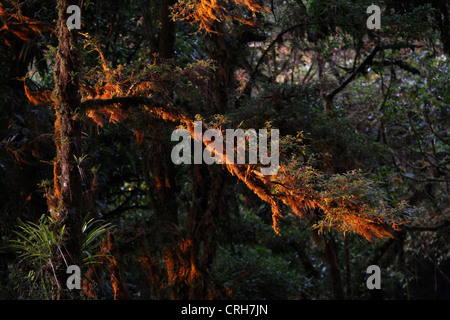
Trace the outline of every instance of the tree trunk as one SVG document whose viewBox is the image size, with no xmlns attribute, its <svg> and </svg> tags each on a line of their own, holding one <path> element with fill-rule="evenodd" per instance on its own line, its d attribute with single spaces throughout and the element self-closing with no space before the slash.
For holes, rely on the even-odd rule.
<svg viewBox="0 0 450 320">
<path fill-rule="evenodd" d="M 208 52 L 212 60 L 214 60 L 216 64 L 216 68 L 214 74 L 211 84 L 211 90 L 214 94 L 213 100 L 214 104 L 214 109 L 208 112 L 222 114 L 226 111 L 229 100 L 228 96 L 231 89 L 234 89 L 235 83 L 234 73 L 235 67 L 235 62 L 234 58 L 235 52 L 229 52 L 232 50 L 229 44 L 225 43 L 225 24 L 222 22 L 216 22 L 214 25 L 214 29 L 217 33 L 208 34 L 208 38 L 210 45 Z"/>
<path fill-rule="evenodd" d="M 161 28 L 159 40 L 159 57 L 162 59 L 171 59 L 173 56 L 173 48 L 175 40 L 175 22 L 171 19 L 170 14 L 170 6 L 173 6 L 176 2 L 176 0 L 162 0 L 161 11 Z"/>
<path fill-rule="evenodd" d="M 78 1 L 60 0 L 57 5 L 58 13 L 57 31 L 59 42 L 59 46 L 57 51 L 54 75 L 55 84 L 54 97 L 56 117 L 55 128 L 56 160 L 54 172 L 54 202 L 53 215 L 64 224 L 69 235 L 65 243 L 64 258 L 68 265 L 81 265 L 81 237 L 82 203 L 81 170 L 77 163 L 81 155 L 81 124 L 76 118 L 76 113 L 80 111 L 81 99 L 79 89 L 79 77 L 80 57 L 77 45 L 77 29 L 69 30 L 66 24 L 67 16 L 66 10 L 69 5 L 78 4 Z M 65 266 L 59 266 L 63 269 L 60 273 L 59 280 L 61 289 L 65 288 Z"/>
<path fill-rule="evenodd" d="M 449 11 L 448 2 L 443 0 L 432 0 L 432 5 L 435 10 L 436 8 L 435 15 L 437 24 L 440 31 L 440 36 L 443 47 L 444 52 L 448 55 L 450 55 L 450 26 Z"/>
<path fill-rule="evenodd" d="M 328 239 L 321 239 L 321 238 L 316 230 L 312 230 L 312 238 L 322 249 L 321 253 L 322 259 L 326 264 L 329 270 L 329 275 L 331 287 L 332 289 L 333 299 L 338 300 L 344 299 L 344 292 L 342 283 L 341 278 L 341 274 L 336 249 L 336 244 L 333 238 L 331 237 Z"/>
</svg>

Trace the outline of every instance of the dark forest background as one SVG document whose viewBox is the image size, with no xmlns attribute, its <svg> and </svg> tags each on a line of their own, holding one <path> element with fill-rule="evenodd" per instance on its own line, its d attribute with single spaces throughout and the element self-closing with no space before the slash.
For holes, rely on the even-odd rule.
<svg viewBox="0 0 450 320">
<path fill-rule="evenodd" d="M 381 30 L 368 30 L 366 9 L 373 1 L 273 0 L 221 0 L 57 1 L 2 1 L 0 3 L 0 252 L 0 299 L 450 299 L 450 226 L 449 221 L 450 122 L 450 4 L 444 0 L 401 1 L 381 0 L 374 3 L 381 8 Z M 170 156 L 174 145 L 169 136 L 179 126 L 190 129 L 195 118 L 211 128 L 279 128 L 281 169 L 276 177 L 260 177 L 257 165 L 174 165 Z M 66 266 L 73 263 L 82 267 L 82 290 L 65 290 Z M 67 31 L 65 10 L 69 4 L 81 5 L 82 29 Z M 375 264 L 381 268 L 381 290 L 367 290 L 367 266 Z"/>
</svg>

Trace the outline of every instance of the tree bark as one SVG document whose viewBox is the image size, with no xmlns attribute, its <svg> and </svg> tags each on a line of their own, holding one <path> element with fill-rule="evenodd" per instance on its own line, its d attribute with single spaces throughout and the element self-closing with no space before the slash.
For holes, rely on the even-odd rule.
<svg viewBox="0 0 450 320">
<path fill-rule="evenodd" d="M 161 28 L 159 40 L 159 55 L 160 59 L 171 59 L 173 56 L 173 49 L 175 41 L 175 26 L 176 28 L 175 22 L 171 19 L 170 14 L 170 7 L 176 3 L 176 0 L 162 0 L 161 11 Z"/>
<path fill-rule="evenodd" d="M 235 61 L 233 61 L 235 53 L 230 52 L 231 46 L 225 42 L 225 24 L 222 22 L 216 22 L 214 25 L 214 29 L 217 33 L 208 34 L 208 38 L 210 45 L 208 52 L 212 60 L 214 60 L 216 64 L 216 68 L 211 83 L 211 90 L 214 94 L 213 100 L 214 104 L 214 110 L 208 110 L 208 112 L 222 114 L 226 111 L 229 99 L 228 97 L 230 89 L 234 89 L 235 81 L 234 77 Z"/>
<path fill-rule="evenodd" d="M 81 237 L 82 203 L 81 170 L 76 159 L 80 159 L 81 153 L 81 124 L 75 117 L 76 113 L 80 111 L 81 99 L 79 88 L 80 55 L 77 46 L 77 29 L 69 30 L 66 24 L 67 16 L 66 10 L 68 6 L 74 4 L 79 5 L 78 1 L 60 0 L 57 5 L 58 13 L 57 31 L 59 42 L 54 73 L 55 86 L 54 93 L 55 110 L 56 114 L 55 131 L 56 156 L 54 184 L 54 202 L 55 206 L 52 211 L 55 218 L 64 224 L 69 235 L 65 243 L 64 258 L 68 265 L 75 264 L 80 266 L 81 260 Z M 64 272 L 60 272 L 59 280 L 61 288 L 65 287 L 65 267 L 60 265 Z"/>
<path fill-rule="evenodd" d="M 322 250 L 321 252 L 322 260 L 326 263 L 329 270 L 329 275 L 330 283 L 332 290 L 333 299 L 337 300 L 341 300 L 345 298 L 341 277 L 341 273 L 338 260 L 336 249 L 336 244 L 333 238 L 331 237 L 328 239 L 322 239 L 318 234 L 317 230 L 312 230 L 312 238 Z"/>
</svg>

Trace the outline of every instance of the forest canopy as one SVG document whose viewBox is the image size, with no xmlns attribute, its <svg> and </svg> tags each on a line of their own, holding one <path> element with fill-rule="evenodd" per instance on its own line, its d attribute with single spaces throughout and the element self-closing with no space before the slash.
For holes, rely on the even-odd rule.
<svg viewBox="0 0 450 320">
<path fill-rule="evenodd" d="M 445 0 L 414 1 L 232 0 L 191 0 L 91 1 L 24 1 L 0 2 L 0 190 L 0 299 L 357 299 L 382 298 L 391 299 L 450 298 L 449 212 L 450 6 Z M 186 134 L 185 150 L 193 150 L 192 161 L 175 162 L 173 156 L 179 142 L 172 139 L 174 131 Z M 383 270 L 382 289 L 370 290 L 366 287 L 367 269 L 372 264 Z M 81 268 L 80 288 L 67 288 L 67 269 L 71 264 Z M 246 155 L 248 161 L 197 162 L 197 151 L 225 159 Z M 373 4 L 380 8 L 380 28 L 370 28 L 367 22 L 372 16 L 367 9 Z M 68 6 L 80 7 L 80 27 L 69 27 L 68 19 L 78 19 Z M 268 165 L 276 165 L 276 170 L 266 175 Z"/>
</svg>

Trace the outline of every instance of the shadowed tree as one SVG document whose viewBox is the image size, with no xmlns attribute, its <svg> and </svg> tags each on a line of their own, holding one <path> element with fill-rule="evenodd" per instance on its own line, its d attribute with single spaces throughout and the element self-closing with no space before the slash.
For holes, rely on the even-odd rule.
<svg viewBox="0 0 450 320">
<path fill-rule="evenodd" d="M 79 85 L 80 61 L 80 55 L 78 45 L 78 29 L 69 29 L 66 24 L 68 15 L 66 12 L 69 5 L 80 5 L 79 1 L 60 0 L 57 6 L 58 11 L 57 32 L 59 43 L 57 50 L 54 74 L 55 86 L 53 93 L 54 107 L 56 115 L 55 128 L 56 161 L 54 165 L 54 188 L 53 193 L 49 198 L 49 206 L 54 217 L 65 225 L 70 235 L 66 240 L 63 253 L 67 264 L 81 265 L 81 222 L 83 217 L 82 210 L 82 194 L 81 159 L 82 153 L 81 130 L 81 123 L 77 118 L 77 113 L 80 112 L 81 98 Z M 62 270 L 58 273 L 60 286 L 65 287 L 65 267 L 60 260 Z"/>
</svg>

